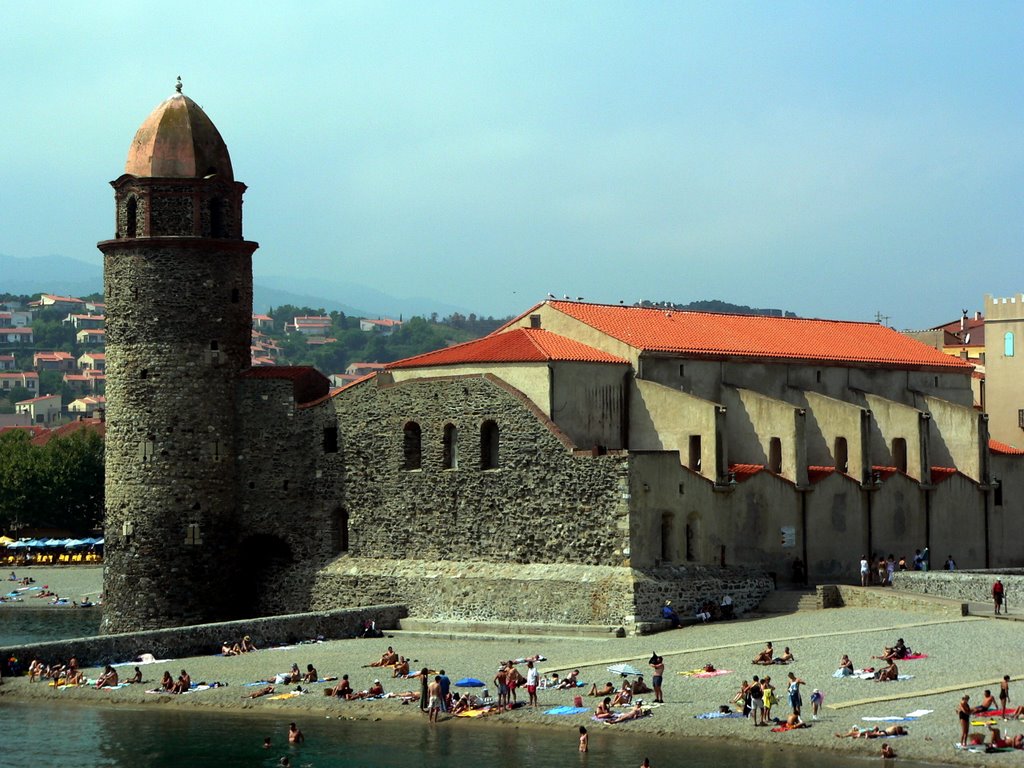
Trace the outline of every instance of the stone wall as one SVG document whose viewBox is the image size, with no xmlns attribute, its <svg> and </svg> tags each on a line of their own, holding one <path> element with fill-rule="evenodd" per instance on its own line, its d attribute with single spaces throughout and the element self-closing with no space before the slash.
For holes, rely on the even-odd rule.
<svg viewBox="0 0 1024 768">
<path fill-rule="evenodd" d="M 574 452 L 567 438 L 522 395 L 490 376 L 467 376 L 386 384 L 381 376 L 346 390 L 331 400 L 336 411 L 345 489 L 345 510 L 349 525 L 349 553 L 355 557 L 406 558 L 425 561 L 482 560 L 497 563 L 570 563 L 614 566 L 626 563 L 629 543 L 629 458 L 622 454 L 593 455 Z M 491 421 L 499 432 L 496 468 L 482 466 L 481 431 Z M 418 468 L 405 469 L 405 427 L 414 422 L 420 431 Z M 447 424 L 457 429 L 457 460 L 451 468 L 444 466 L 444 434 Z"/>
<path fill-rule="evenodd" d="M 991 586 L 997 578 L 1002 579 L 1008 604 L 1019 601 L 1018 595 L 1024 596 L 1024 569 L 1003 569 L 983 571 L 908 571 L 895 573 L 893 586 L 896 591 L 914 593 L 921 593 L 963 602 L 992 603 Z"/>
<path fill-rule="evenodd" d="M 719 568 L 690 565 L 686 566 L 663 566 L 653 569 L 635 570 L 634 586 L 636 619 L 640 621 L 649 621 L 660 618 L 660 611 L 666 600 L 671 600 L 679 615 L 683 618 L 695 615 L 695 610 L 698 605 L 710 600 L 719 605 L 723 596 L 728 595 L 733 599 L 735 614 L 740 615 L 754 609 L 774 587 L 773 579 L 765 572 L 753 569 L 739 567 Z"/>
<path fill-rule="evenodd" d="M 888 609 L 918 612 L 950 616 L 964 615 L 963 604 L 955 600 L 928 598 L 905 591 L 893 589 L 866 588 L 852 585 L 818 585 L 817 590 L 818 604 L 823 608 L 855 607 Z"/>
<path fill-rule="evenodd" d="M 365 620 L 373 620 L 381 630 L 398 629 L 400 619 L 408 615 L 405 606 L 391 604 L 330 611 L 287 615 L 129 633 L 105 635 L 20 646 L 0 647 L 0 658 L 6 659 L 13 656 L 23 662 L 23 669 L 34 657 L 47 662 L 65 662 L 74 655 L 83 667 L 131 661 L 143 653 L 151 653 L 157 658 L 178 658 L 216 653 L 225 640 L 239 640 L 248 634 L 258 649 L 279 644 L 291 644 L 315 638 L 336 639 L 354 636 Z"/>
</svg>

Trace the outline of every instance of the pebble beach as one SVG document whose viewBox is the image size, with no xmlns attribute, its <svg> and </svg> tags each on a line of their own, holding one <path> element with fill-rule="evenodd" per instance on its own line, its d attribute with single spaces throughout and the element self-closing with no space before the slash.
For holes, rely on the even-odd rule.
<svg viewBox="0 0 1024 768">
<path fill-rule="evenodd" d="M 244 684 L 271 678 L 296 663 L 303 671 L 312 663 L 324 677 L 348 674 L 355 690 L 366 689 L 374 679 L 381 679 L 386 692 L 419 691 L 419 680 L 392 679 L 391 670 L 366 667 L 390 645 L 412 661 L 413 668 L 444 669 L 453 682 L 465 677 L 479 678 L 493 691 L 492 681 L 501 661 L 540 654 L 547 659 L 537 665 L 544 676 L 579 668 L 586 686 L 573 691 L 541 689 L 538 709 L 523 707 L 482 719 L 444 718 L 436 728 L 539 727 L 576 731 L 579 726 L 672 739 L 727 739 L 795 749 L 833 750 L 876 758 L 884 741 L 902 758 L 919 762 L 977 765 L 1020 759 L 1019 753 L 980 754 L 955 750 L 959 735 L 955 709 L 962 695 L 970 693 L 972 705 L 980 702 L 984 688 L 996 693 L 1003 674 L 1011 675 L 1011 705 L 1024 702 L 1024 680 L 1019 653 L 1024 623 L 981 617 L 943 617 L 921 612 L 844 608 L 745 618 L 678 629 L 651 636 L 606 639 L 469 635 L 390 632 L 382 639 L 334 640 L 258 651 L 236 657 L 209 655 L 141 666 L 146 684 L 109 690 L 55 688 L 23 678 L 4 679 L 0 695 L 8 700 L 65 702 L 69 705 L 206 707 L 244 711 L 287 711 L 291 719 L 332 717 L 371 720 L 426 719 L 416 703 L 403 704 L 398 700 L 342 701 L 322 695 L 329 682 L 310 685 L 306 694 L 282 700 L 243 698 L 255 689 Z M 585 695 L 591 683 L 620 685 L 621 678 L 606 671 L 610 664 L 629 663 L 649 674 L 648 660 L 653 651 L 665 657 L 664 704 L 653 709 L 651 716 L 614 726 L 590 720 L 597 701 Z M 699 714 L 719 711 L 752 675 L 770 675 L 781 699 L 772 714 L 783 719 L 790 711 L 784 692 L 788 671 L 805 681 L 803 715 L 810 728 L 777 733 L 743 718 L 697 719 Z M 900 637 L 925 659 L 899 662 L 900 673 L 911 678 L 890 683 L 832 677 L 842 654 L 848 654 L 857 668 L 881 666 L 875 657 Z M 174 676 L 186 668 L 194 681 L 225 682 L 228 686 L 177 696 L 148 693 L 167 669 Z M 835 738 L 834 733 L 890 723 L 862 718 L 897 718 L 925 710 L 932 711 L 902 722 L 910 735 L 882 740 Z M 101 576 L 101 569 L 25 569 L 41 584 L 52 571 L 63 571 L 69 595 L 90 593 Z M 789 645 L 796 660 L 790 665 L 756 666 L 750 662 L 769 639 L 779 652 Z M 546 710 L 571 704 L 578 693 L 591 711 L 567 716 L 545 714 Z M 817 720 L 811 720 L 810 694 L 814 688 L 824 692 L 824 705 Z M 707 678 L 680 675 L 709 664 L 729 673 Z M 1024 733 L 1024 722 L 998 722 L 1005 734 Z M 26 606 L 18 603 L 0 606 L 0 621 L 4 612 Z M 277 693 L 293 691 L 296 686 L 277 686 Z M 101 670 L 89 669 L 86 676 L 95 679 Z M 971 726 L 973 731 L 987 731 L 983 724 Z"/>
</svg>

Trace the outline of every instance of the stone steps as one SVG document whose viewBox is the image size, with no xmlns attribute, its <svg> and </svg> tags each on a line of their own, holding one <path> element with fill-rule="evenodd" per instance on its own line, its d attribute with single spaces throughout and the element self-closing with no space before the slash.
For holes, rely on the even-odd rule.
<svg viewBox="0 0 1024 768">
<path fill-rule="evenodd" d="M 800 611 L 817 610 L 819 606 L 816 591 L 812 590 L 797 590 L 777 590 L 769 592 L 753 612 L 759 614 L 768 614 L 791 613 Z"/>
</svg>

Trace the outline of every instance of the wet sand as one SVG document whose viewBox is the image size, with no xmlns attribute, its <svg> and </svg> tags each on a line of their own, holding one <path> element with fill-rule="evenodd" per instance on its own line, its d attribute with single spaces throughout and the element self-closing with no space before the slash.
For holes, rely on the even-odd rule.
<svg viewBox="0 0 1024 768">
<path fill-rule="evenodd" d="M 585 696 L 590 683 L 622 682 L 605 669 L 609 664 L 626 661 L 649 673 L 647 661 L 653 650 L 666 657 L 665 702 L 649 717 L 619 725 L 605 725 L 590 720 L 591 712 L 572 716 L 544 715 L 544 709 L 572 704 L 573 691 L 540 690 L 540 709 L 523 708 L 482 719 L 489 725 L 504 727 L 594 728 L 667 736 L 742 740 L 774 746 L 836 750 L 866 756 L 879 756 L 882 743 L 889 743 L 902 759 L 980 765 L 1020 757 L 964 753 L 952 748 L 959 736 L 955 708 L 964 692 L 979 704 L 984 687 L 997 692 L 999 678 L 1011 674 L 1011 704 L 1024 699 L 1024 688 L 1019 651 L 1024 623 L 973 617 L 951 619 L 919 613 L 843 608 L 708 624 L 641 638 L 605 639 L 444 636 L 394 632 L 381 640 L 343 640 L 258 651 L 238 657 L 201 656 L 141 667 L 147 684 L 114 690 L 56 689 L 22 678 L 4 680 L 0 695 L 20 700 L 64 701 L 92 705 L 164 705 L 196 708 L 199 717 L 204 707 L 249 711 L 287 710 L 295 719 L 326 716 L 376 720 L 426 719 L 416 703 L 405 705 L 395 699 L 347 702 L 323 696 L 324 684 L 313 684 L 306 695 L 279 701 L 242 698 L 255 689 L 242 684 L 286 672 L 294 661 L 303 671 L 312 662 L 322 676 L 348 674 L 355 690 L 365 689 L 377 677 L 388 692 L 419 690 L 418 680 L 394 680 L 389 669 L 365 668 L 390 645 L 420 666 L 446 670 L 453 683 L 463 677 L 479 677 L 491 691 L 500 660 L 541 654 L 549 659 L 539 664 L 542 675 L 579 668 L 588 688 L 577 689 L 591 708 L 597 701 Z M 780 701 L 773 714 L 783 719 L 790 711 L 785 694 L 785 675 L 791 671 L 805 681 L 803 713 L 811 728 L 777 734 L 741 718 L 702 720 L 694 717 L 728 703 L 744 679 L 767 673 L 777 685 Z M 872 658 L 900 637 L 928 659 L 900 662 L 900 672 L 913 678 L 888 684 L 832 677 L 842 653 L 848 653 L 857 668 L 881 664 Z M 886 740 L 838 739 L 832 734 L 875 724 L 861 718 L 902 716 L 921 708 L 935 711 L 905 724 L 910 735 Z M 146 693 L 167 669 L 175 676 L 184 667 L 195 681 L 223 681 L 228 687 L 176 696 Z M 796 660 L 791 666 L 755 667 L 750 661 L 769 639 L 779 651 L 790 645 Z M 709 663 L 730 673 L 705 680 L 677 674 Z M 810 693 L 816 687 L 825 693 L 825 705 L 816 722 L 811 720 Z M 438 728 L 475 728 L 481 721 L 457 718 L 438 723 Z M 1024 722 L 1000 724 L 1010 735 L 1024 732 Z M 277 686 L 278 693 L 294 690 L 295 686 Z"/>
</svg>

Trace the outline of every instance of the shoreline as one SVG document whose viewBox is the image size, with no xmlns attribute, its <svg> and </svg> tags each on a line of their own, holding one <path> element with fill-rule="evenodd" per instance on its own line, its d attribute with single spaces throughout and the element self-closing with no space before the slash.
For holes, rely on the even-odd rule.
<svg viewBox="0 0 1024 768">
<path fill-rule="evenodd" d="M 490 683 L 502 656 L 520 657 L 539 653 L 550 659 L 538 665 L 543 675 L 580 668 L 588 687 L 577 689 L 591 708 L 597 702 L 585 695 L 591 682 L 618 681 L 604 667 L 615 661 L 630 662 L 647 672 L 646 661 L 653 649 L 666 658 L 665 705 L 655 709 L 652 716 L 616 726 L 592 722 L 589 713 L 567 717 L 543 715 L 545 709 L 572 704 L 573 691 L 539 690 L 539 710 L 520 709 L 481 719 L 490 727 L 575 729 L 580 723 L 594 729 L 670 739 L 723 739 L 772 748 L 801 748 L 878 758 L 880 740 L 835 739 L 833 732 L 846 732 L 851 725 L 870 727 L 861 717 L 900 716 L 922 708 L 935 711 L 907 724 L 911 735 L 888 740 L 903 760 L 937 764 L 984 764 L 994 756 L 955 751 L 951 744 L 959 739 L 954 709 L 963 690 L 977 703 L 981 686 L 1006 674 L 1018 679 L 1022 671 L 1016 650 L 1022 637 L 1019 623 L 972 618 L 929 617 L 925 614 L 853 608 L 842 608 L 715 623 L 648 636 L 594 641 L 547 637 L 469 638 L 450 639 L 396 631 L 376 640 L 338 640 L 260 651 L 238 657 L 200 656 L 140 667 L 149 684 L 110 691 L 87 689 L 56 690 L 24 678 L 6 678 L 0 689 L 0 703 L 64 702 L 87 706 L 149 707 L 154 704 L 218 709 L 233 712 L 287 712 L 289 717 L 326 716 L 357 720 L 406 721 L 424 717 L 416 704 L 402 705 L 395 699 L 343 702 L 321 695 L 326 684 L 312 684 L 311 693 L 282 701 L 243 700 L 245 682 L 265 679 L 291 665 L 313 663 L 322 675 L 349 674 L 356 691 L 379 677 L 387 691 L 418 690 L 418 681 L 396 681 L 379 668 L 363 667 L 390 645 L 422 666 L 447 670 L 453 682 L 467 675 Z M 826 692 L 825 708 L 811 728 L 776 734 L 742 719 L 697 720 L 695 714 L 714 711 L 730 700 L 744 678 L 768 673 L 778 686 L 780 702 L 772 714 L 784 718 L 789 712 L 782 683 L 790 670 L 807 682 L 803 697 L 808 703 L 813 687 Z M 900 671 L 914 677 L 892 684 L 831 677 L 841 654 L 848 653 L 858 668 L 878 663 L 870 660 L 899 636 L 930 658 L 902 663 Z M 181 696 L 146 694 L 166 668 L 175 676 L 184 667 L 195 681 L 225 681 L 229 686 Z M 790 666 L 757 667 L 749 662 L 767 639 L 792 648 L 796 661 Z M 733 672 L 705 680 L 681 676 L 676 673 L 708 664 Z M 1011 683 L 1011 704 L 1024 697 L 1024 683 Z M 1024 733 L 1024 723 L 1006 723 L 1005 734 Z M 464 727 L 460 718 L 438 724 L 439 728 Z M 293 690 L 295 686 L 278 686 L 278 692 Z M 803 716 L 811 723 L 809 702 Z"/>
</svg>

